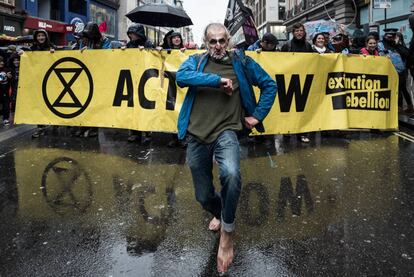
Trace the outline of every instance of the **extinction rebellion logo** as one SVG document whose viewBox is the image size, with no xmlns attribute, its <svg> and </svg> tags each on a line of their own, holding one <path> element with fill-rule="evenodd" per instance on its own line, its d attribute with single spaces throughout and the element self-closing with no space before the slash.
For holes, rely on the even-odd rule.
<svg viewBox="0 0 414 277">
<path fill-rule="evenodd" d="M 79 60 L 71 57 L 67 57 L 56 61 L 46 73 L 42 85 L 42 91 L 44 100 L 48 108 L 56 115 L 63 118 L 73 118 L 79 115 L 87 108 L 91 101 L 93 94 L 93 80 L 90 72 L 86 66 Z"/>
<path fill-rule="evenodd" d="M 332 97 L 333 109 L 338 110 L 349 109 L 366 110 L 389 111 L 391 106 L 391 92 L 388 88 L 388 75 L 376 75 L 341 72 L 335 72 L 333 73 L 329 73 L 327 82 L 326 91 L 326 95 L 339 94 Z"/>
</svg>

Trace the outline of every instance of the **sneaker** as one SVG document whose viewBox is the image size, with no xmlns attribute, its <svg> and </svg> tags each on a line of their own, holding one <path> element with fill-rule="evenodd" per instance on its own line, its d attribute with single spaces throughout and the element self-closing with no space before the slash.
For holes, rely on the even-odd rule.
<svg viewBox="0 0 414 277">
<path fill-rule="evenodd" d="M 138 141 L 138 136 L 136 135 L 129 135 L 127 141 L 131 143 L 134 142 Z"/>
<path fill-rule="evenodd" d="M 89 137 L 94 137 L 98 136 L 98 130 L 94 128 L 93 128 L 89 130 Z"/>
<path fill-rule="evenodd" d="M 300 138 L 301 142 L 305 143 L 309 143 L 310 141 L 309 137 L 304 135 L 301 135 Z"/>
<path fill-rule="evenodd" d="M 152 138 L 149 136 L 145 136 L 142 141 L 142 145 L 144 146 L 148 146 L 151 142 Z"/>
<path fill-rule="evenodd" d="M 39 128 L 32 134 L 32 138 L 38 138 L 42 135 L 44 134 L 44 130 L 40 128 Z"/>
<path fill-rule="evenodd" d="M 179 146 L 179 141 L 174 139 L 172 140 L 170 140 L 167 145 L 167 147 L 172 148 Z"/>
<path fill-rule="evenodd" d="M 83 137 L 87 138 L 89 135 L 89 131 L 91 130 L 88 129 L 84 131 L 83 136 Z"/>
<path fill-rule="evenodd" d="M 411 107 L 409 107 L 406 109 L 404 111 L 405 114 L 413 114 L 414 113 L 414 109 L 411 105 Z"/>
<path fill-rule="evenodd" d="M 73 135 L 77 137 L 81 137 L 82 135 L 82 131 L 80 128 L 76 130 Z"/>
<path fill-rule="evenodd" d="M 9 126 L 10 124 L 9 120 L 5 119 L 4 121 L 3 119 L 3 125 L 5 126 Z"/>
<path fill-rule="evenodd" d="M 85 130 L 83 134 L 83 137 L 87 138 L 90 137 L 96 137 L 98 134 L 98 129 L 96 128 L 89 128 Z"/>
</svg>

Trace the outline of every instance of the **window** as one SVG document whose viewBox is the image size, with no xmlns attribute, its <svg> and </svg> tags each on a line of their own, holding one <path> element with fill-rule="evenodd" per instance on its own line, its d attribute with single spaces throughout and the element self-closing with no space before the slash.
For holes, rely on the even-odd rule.
<svg viewBox="0 0 414 277">
<path fill-rule="evenodd" d="M 384 20 L 385 18 L 388 19 L 395 17 L 397 17 L 403 15 L 409 15 L 410 13 L 410 9 L 411 1 L 409 0 L 396 0 L 391 2 L 391 8 L 387 9 L 386 10 L 386 16 L 385 13 L 385 9 L 374 9 L 373 12 L 374 21 Z"/>
<path fill-rule="evenodd" d="M 107 8 L 103 6 L 94 4 L 95 3 L 90 3 L 90 17 L 91 21 L 98 24 L 98 25 L 103 23 L 104 22 L 105 22 L 107 26 L 107 30 L 104 34 L 109 37 L 114 38 L 115 38 L 116 34 L 116 11 L 113 9 Z"/>
<path fill-rule="evenodd" d="M 8 4 L 14 6 L 15 6 L 15 0 L 0 0 L 0 3 L 3 3 Z"/>
<path fill-rule="evenodd" d="M 86 17 L 87 11 L 87 4 L 85 0 L 70 0 L 69 3 L 69 12 L 76 13 L 81 15 L 85 15 Z"/>
<path fill-rule="evenodd" d="M 51 1 L 50 5 L 50 19 L 55 20 L 60 20 L 60 11 L 59 2 L 57 1 Z"/>
</svg>

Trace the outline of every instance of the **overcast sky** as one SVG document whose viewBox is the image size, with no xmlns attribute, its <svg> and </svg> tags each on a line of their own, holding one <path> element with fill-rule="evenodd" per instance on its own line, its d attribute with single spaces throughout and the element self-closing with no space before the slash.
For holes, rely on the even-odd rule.
<svg viewBox="0 0 414 277">
<path fill-rule="evenodd" d="M 200 46 L 202 38 L 204 29 L 207 24 L 214 22 L 224 23 L 224 20 L 228 3 L 228 0 L 206 0 L 202 1 L 198 0 L 184 0 L 183 5 L 184 9 L 191 18 L 194 25 L 190 26 L 193 32 L 195 42 Z"/>
</svg>

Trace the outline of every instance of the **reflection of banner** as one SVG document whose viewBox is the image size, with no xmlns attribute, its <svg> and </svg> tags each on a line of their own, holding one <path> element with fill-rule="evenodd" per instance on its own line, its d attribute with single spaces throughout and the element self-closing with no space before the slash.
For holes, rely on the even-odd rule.
<svg viewBox="0 0 414 277">
<path fill-rule="evenodd" d="M 102 50 L 87 51 L 82 53 L 73 51 L 60 51 L 53 54 L 39 52 L 27 53 L 22 56 L 21 76 L 16 117 L 16 123 L 111 127 L 151 131 L 175 132 L 177 116 L 184 98 L 186 90 L 176 87 L 175 76 L 178 66 L 193 52 L 189 51 L 184 52 L 174 51 L 170 54 L 132 49 L 114 51 Z M 266 133 L 296 133 L 321 130 L 359 128 L 393 129 L 398 127 L 397 112 L 398 79 L 394 68 L 388 59 L 383 57 L 375 57 L 347 56 L 338 54 L 260 53 L 248 52 L 278 83 L 278 92 L 274 106 L 264 122 Z M 163 69 L 163 78 L 159 77 Z"/>
<path fill-rule="evenodd" d="M 224 24 L 228 29 L 232 37 L 232 42 L 234 45 L 238 45 L 242 43 L 249 45 L 253 44 L 258 38 L 257 30 L 254 23 L 251 10 L 243 5 L 241 0 L 229 0 L 226 16 Z"/>
<path fill-rule="evenodd" d="M 238 231 L 247 243 L 259 244 L 283 237 L 298 239 L 324 234 L 330 225 L 336 223 L 342 218 L 355 215 L 355 209 L 366 217 L 385 217 L 381 211 L 387 210 L 392 216 L 393 196 L 401 194 L 399 182 L 398 167 L 398 137 L 380 138 L 374 142 L 352 141 L 346 147 L 327 147 L 317 150 L 305 148 L 289 154 L 241 160 L 241 171 L 243 182 L 237 217 Z M 183 227 L 195 236 L 181 236 L 182 242 L 198 245 L 197 235 L 201 235 L 199 226 L 203 224 L 203 211 L 195 199 L 191 176 L 187 166 L 166 164 L 138 164 L 131 160 L 110 155 L 53 149 L 21 149 L 14 152 L 15 158 L 19 203 L 19 217 L 34 220 L 46 220 L 56 218 L 66 218 L 93 224 L 97 213 L 126 223 L 127 237 L 148 241 L 162 239 L 172 219 L 175 226 Z M 216 188 L 220 187 L 215 179 Z M 386 178 L 387 184 L 381 185 Z M 216 170 L 213 176 L 219 176 Z M 378 148 L 386 150 L 378 152 Z"/>
</svg>

